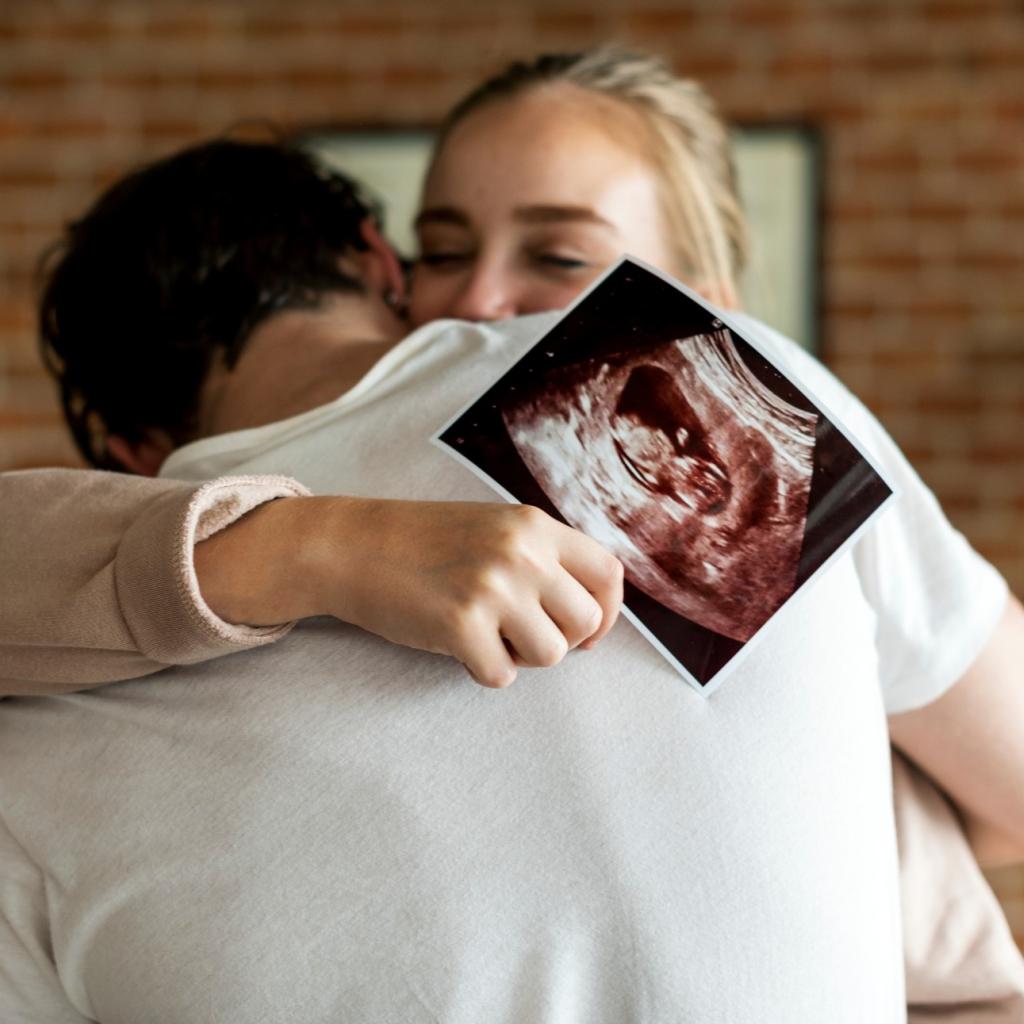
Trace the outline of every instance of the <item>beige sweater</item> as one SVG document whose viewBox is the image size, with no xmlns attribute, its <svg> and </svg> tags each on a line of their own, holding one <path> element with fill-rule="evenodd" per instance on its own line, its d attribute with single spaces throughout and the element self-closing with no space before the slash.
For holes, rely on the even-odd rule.
<svg viewBox="0 0 1024 1024">
<path fill-rule="evenodd" d="M 201 597 L 193 565 L 193 546 L 264 502 L 279 497 L 309 493 L 299 483 L 284 477 L 229 477 L 202 484 L 75 470 L 35 470 L 0 474 L 0 696 L 61 693 L 152 673 L 170 665 L 193 663 L 274 641 L 288 631 L 289 626 L 257 629 L 228 624 L 213 614 Z"/>
<path fill-rule="evenodd" d="M 192 547 L 267 500 L 309 492 L 285 477 L 230 477 L 200 485 L 67 469 L 0 474 L 0 696 L 57 694 L 159 671 L 168 665 L 194 663 L 276 640 L 291 627 L 255 629 L 222 622 L 203 602 L 193 568 Z M 909 1021 L 1024 1023 L 1024 965 L 995 900 L 976 864 L 953 809 L 923 775 L 894 753 L 894 795 L 900 847 Z"/>
</svg>

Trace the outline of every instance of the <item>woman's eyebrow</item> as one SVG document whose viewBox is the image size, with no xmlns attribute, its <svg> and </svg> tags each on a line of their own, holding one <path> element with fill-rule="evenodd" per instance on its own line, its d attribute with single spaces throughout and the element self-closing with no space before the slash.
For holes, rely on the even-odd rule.
<svg viewBox="0 0 1024 1024">
<path fill-rule="evenodd" d="M 597 224 L 609 228 L 614 228 L 612 224 L 589 207 L 566 205 L 543 205 L 539 204 L 515 208 L 514 213 L 515 220 L 528 224 L 579 221 Z"/>
<path fill-rule="evenodd" d="M 537 204 L 515 208 L 513 212 L 514 219 L 525 224 L 538 224 L 576 222 L 590 223 L 614 230 L 614 225 L 588 207 L 556 204 Z M 440 224 L 466 228 L 472 226 L 469 216 L 457 207 L 449 206 L 439 206 L 425 208 L 415 217 L 414 226 L 417 229 L 429 224 Z"/>
</svg>

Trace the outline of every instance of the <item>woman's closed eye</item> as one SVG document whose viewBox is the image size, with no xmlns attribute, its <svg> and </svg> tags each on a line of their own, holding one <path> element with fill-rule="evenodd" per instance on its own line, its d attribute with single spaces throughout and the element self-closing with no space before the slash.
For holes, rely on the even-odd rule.
<svg viewBox="0 0 1024 1024">
<path fill-rule="evenodd" d="M 542 266 L 556 270 L 571 271 L 590 269 L 593 265 L 587 260 L 577 256 L 552 252 L 542 252 L 531 254 L 531 261 Z"/>
</svg>

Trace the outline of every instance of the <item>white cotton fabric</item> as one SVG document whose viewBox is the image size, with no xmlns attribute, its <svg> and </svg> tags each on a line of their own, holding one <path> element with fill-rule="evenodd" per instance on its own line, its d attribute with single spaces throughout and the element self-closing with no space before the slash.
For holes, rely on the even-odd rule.
<svg viewBox="0 0 1024 1024">
<path fill-rule="evenodd" d="M 404 1022 L 439 1024 L 608 1024 L 693 1021 L 702 1024 L 884 1024 L 906 1020 L 886 713 L 925 704 L 949 687 L 987 641 L 1005 599 L 1005 584 L 954 532 L 876 422 L 823 369 L 789 342 L 745 318 L 743 325 L 821 395 L 898 483 L 903 495 L 855 546 L 791 601 L 735 674 L 708 699 L 694 692 L 625 620 L 593 652 L 573 652 L 555 669 L 526 672 L 505 692 L 481 689 L 447 658 L 403 649 L 331 620 L 307 621 L 271 648 L 84 694 L 0 704 L 0 1020 L 145 1024 Z M 174 455 L 164 471 L 185 478 L 247 473 L 289 473 L 318 491 L 400 498 L 494 500 L 488 487 L 428 442 L 430 435 L 490 383 L 554 321 L 544 316 L 488 327 L 443 322 L 421 329 L 389 353 L 356 388 L 330 404 L 281 423 L 202 441 Z"/>
</svg>

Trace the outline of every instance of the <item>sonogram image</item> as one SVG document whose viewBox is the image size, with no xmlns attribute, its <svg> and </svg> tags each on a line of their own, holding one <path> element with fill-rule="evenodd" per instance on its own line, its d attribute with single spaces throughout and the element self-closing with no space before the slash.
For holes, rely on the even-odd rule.
<svg viewBox="0 0 1024 1024">
<path fill-rule="evenodd" d="M 770 623 L 791 597 L 839 557 L 895 494 L 869 457 L 790 368 L 804 361 L 786 354 L 791 342 L 764 335 L 757 342 L 742 333 L 745 317 L 720 312 L 669 279 L 625 256 L 526 350 L 511 358 L 504 373 L 437 432 L 435 442 L 510 499 L 533 504 L 604 544 L 625 566 L 623 614 L 688 682 L 703 694 L 711 694 L 771 630 Z"/>
<path fill-rule="evenodd" d="M 760 382 L 745 365 L 727 329 L 681 338 L 642 353 L 613 353 L 549 371 L 533 390 L 519 389 L 502 404 L 501 415 L 518 455 L 566 521 L 604 544 L 623 562 L 629 582 L 666 607 L 721 635 L 746 643 L 795 590 L 813 472 L 816 414 L 789 405 Z"/>
</svg>

